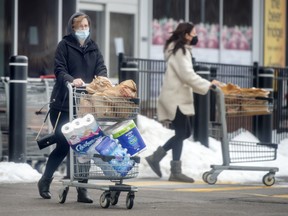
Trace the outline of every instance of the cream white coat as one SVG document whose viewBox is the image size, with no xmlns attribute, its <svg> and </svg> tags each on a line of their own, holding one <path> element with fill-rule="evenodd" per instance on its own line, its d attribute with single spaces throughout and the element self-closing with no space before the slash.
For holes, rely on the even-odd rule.
<svg viewBox="0 0 288 216">
<path fill-rule="evenodd" d="M 191 50 L 193 46 L 185 45 L 186 53 L 184 55 L 182 49 L 178 49 L 174 56 L 172 52 L 173 46 L 174 48 L 174 43 L 171 43 L 164 53 L 165 58 L 166 62 L 166 71 L 164 76 L 162 88 L 158 100 L 157 109 L 158 119 L 159 121 L 168 120 L 172 120 L 175 118 L 177 107 L 179 107 L 182 113 L 186 115 L 195 115 L 193 92 L 203 95 L 207 93 L 212 83 L 196 74 L 193 68 Z"/>
</svg>

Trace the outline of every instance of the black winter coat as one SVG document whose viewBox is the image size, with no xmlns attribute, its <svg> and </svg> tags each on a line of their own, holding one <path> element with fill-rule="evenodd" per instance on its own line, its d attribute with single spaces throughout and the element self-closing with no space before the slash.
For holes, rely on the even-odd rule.
<svg viewBox="0 0 288 216">
<path fill-rule="evenodd" d="M 85 83 L 90 83 L 96 75 L 99 76 L 107 76 L 107 69 L 104 63 L 103 57 L 97 45 L 94 41 L 89 38 L 86 41 L 83 47 L 81 47 L 78 41 L 72 33 L 64 37 L 59 43 L 55 54 L 54 71 L 56 78 L 56 82 L 51 95 L 51 102 L 50 107 L 56 109 L 64 111 L 69 111 L 68 102 L 68 90 L 66 86 L 66 82 L 73 82 L 73 80 L 77 78 L 81 78 Z M 66 100 L 63 102 L 64 98 Z"/>
</svg>

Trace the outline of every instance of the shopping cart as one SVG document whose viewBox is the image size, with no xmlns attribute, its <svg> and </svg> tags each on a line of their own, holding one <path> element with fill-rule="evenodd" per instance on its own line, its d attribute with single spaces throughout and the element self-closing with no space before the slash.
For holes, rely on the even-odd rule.
<svg viewBox="0 0 288 216">
<path fill-rule="evenodd" d="M 236 170 L 259 171 L 268 171 L 268 173 L 263 176 L 262 182 L 267 186 L 272 186 L 275 182 L 275 173 L 280 170 L 276 167 L 243 166 L 230 165 L 231 163 L 254 162 L 275 160 L 277 156 L 277 144 L 269 143 L 242 141 L 232 140 L 229 136 L 227 130 L 227 121 L 226 117 L 238 118 L 239 121 L 247 116 L 263 115 L 267 115 L 271 114 L 273 106 L 273 99 L 266 97 L 259 97 L 236 94 L 232 95 L 224 95 L 221 89 L 216 86 L 213 91 L 216 95 L 216 120 L 210 123 L 210 135 L 220 140 L 221 142 L 223 165 L 211 165 L 211 170 L 203 173 L 202 177 L 203 181 L 209 184 L 215 184 L 217 181 L 217 177 L 223 170 Z"/>
<path fill-rule="evenodd" d="M 140 158 L 136 156 L 130 158 L 129 162 L 133 161 L 133 164 L 129 167 L 132 168 L 122 175 L 116 172 L 110 162 L 115 159 L 115 156 L 106 156 L 98 154 L 89 155 L 82 154 L 81 156 L 70 148 L 69 158 L 70 164 L 70 179 L 63 180 L 63 186 L 59 192 L 59 202 L 64 204 L 70 187 L 80 187 L 101 190 L 103 192 L 100 197 L 99 203 L 102 208 L 107 208 L 111 205 L 116 205 L 118 201 L 121 192 L 127 192 L 126 201 L 126 205 L 127 209 L 131 209 L 134 204 L 135 193 L 139 190 L 137 187 L 128 185 L 123 183 L 123 180 L 137 177 L 139 172 L 138 170 L 138 166 L 140 162 Z M 70 121 L 77 118 L 82 117 L 86 114 L 92 114 L 99 125 L 104 132 L 110 131 L 114 127 L 121 123 L 122 121 L 135 119 L 139 111 L 139 98 L 130 99 L 117 97 L 101 97 L 93 96 L 87 93 L 84 88 L 76 88 L 71 86 L 71 84 L 67 84 L 69 91 L 69 109 Z M 107 180 L 114 184 L 97 184 L 90 181 L 91 180 Z M 122 163 L 117 168 L 122 170 L 126 168 L 126 163 Z M 79 183 L 79 180 L 89 180 L 89 183 Z M 88 103 L 92 101 L 92 105 Z"/>
<path fill-rule="evenodd" d="M 9 103 L 9 99 L 8 90 L 9 88 L 8 83 L 8 79 L 7 81 L 6 77 L 1 77 L 0 82 L 0 161 L 3 160 L 7 160 L 8 154 L 8 136 L 9 132 L 8 123 L 8 117 Z"/>
<path fill-rule="evenodd" d="M 45 165 L 48 155 L 51 151 L 53 147 L 40 151 L 38 148 L 35 138 L 44 120 L 46 114 L 49 107 L 48 103 L 50 99 L 50 95 L 54 84 L 56 79 L 50 78 L 42 77 L 40 78 L 27 78 L 26 99 L 26 142 L 26 158 L 27 162 L 31 164 L 36 169 L 41 173 Z M 9 125 L 9 77 L 1 77 L 0 88 L 0 126 L 1 124 L 0 130 L 2 137 L 0 144 L 0 157 L 8 157 L 8 147 Z M 52 126 L 48 120 L 44 128 L 43 133 L 47 134 L 52 131 Z M 44 108 L 39 112 L 38 112 L 41 107 Z"/>
<path fill-rule="evenodd" d="M 50 154 L 54 147 L 52 146 L 47 147 L 46 149 L 40 150 L 35 139 L 38 133 L 46 115 L 49 109 L 49 105 L 50 97 L 53 87 L 55 83 L 55 79 L 51 78 L 42 77 L 40 78 L 29 78 L 27 84 L 27 101 L 26 105 L 27 113 L 27 124 L 26 133 L 27 139 L 26 150 L 26 154 L 27 162 L 31 164 L 37 170 L 42 173 L 45 167 L 48 156 Z M 52 130 L 52 126 L 50 122 L 51 121 L 47 121 L 44 126 L 42 131 L 45 135 L 50 133 Z"/>
</svg>

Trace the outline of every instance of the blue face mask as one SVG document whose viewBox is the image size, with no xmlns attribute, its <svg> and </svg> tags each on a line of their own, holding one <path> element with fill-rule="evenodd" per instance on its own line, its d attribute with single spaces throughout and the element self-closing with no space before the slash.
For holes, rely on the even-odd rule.
<svg viewBox="0 0 288 216">
<path fill-rule="evenodd" d="M 89 35 L 90 34 L 89 29 L 85 29 L 87 30 L 77 30 L 75 33 L 75 34 L 78 39 L 78 40 L 83 41 L 85 41 Z"/>
</svg>

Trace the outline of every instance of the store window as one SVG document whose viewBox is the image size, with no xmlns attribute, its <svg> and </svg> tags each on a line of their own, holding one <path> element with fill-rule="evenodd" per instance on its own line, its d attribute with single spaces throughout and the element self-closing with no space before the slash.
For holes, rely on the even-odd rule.
<svg viewBox="0 0 288 216">
<path fill-rule="evenodd" d="M 153 24 L 152 47 L 151 51 L 152 58 L 162 58 L 163 54 L 158 56 L 157 53 L 162 52 L 163 46 L 158 46 L 164 44 L 167 39 L 170 35 L 171 31 L 175 29 L 179 22 L 183 22 L 187 14 L 189 18 L 188 22 L 194 22 L 197 32 L 199 41 L 193 54 L 198 57 L 198 60 L 203 60 L 207 58 L 212 61 L 218 61 L 219 56 L 218 52 L 219 46 L 219 0 L 195 0 L 191 1 L 187 0 L 177 1 L 172 1 L 168 2 L 161 0 L 153 0 Z M 188 10 L 184 10 L 187 2 L 189 6 L 188 14 L 184 13 Z M 202 49 L 214 49 L 210 52 L 206 52 L 208 51 Z"/>
<path fill-rule="evenodd" d="M 128 14 L 114 13 L 110 13 L 110 47 L 109 53 L 110 57 L 109 66 L 110 72 L 109 76 L 112 77 L 117 77 L 118 75 L 118 53 L 119 51 L 124 53 L 128 56 L 132 56 L 134 55 L 133 51 L 134 39 L 134 15 Z"/>
<path fill-rule="evenodd" d="M 18 43 L 14 46 L 18 46 L 17 55 L 24 55 L 28 57 L 28 75 L 31 77 L 38 77 L 43 74 L 49 74 L 53 73 L 54 58 L 54 54 L 58 41 L 58 3 L 60 0 L 44 0 L 40 1 L 26 0 L 18 0 Z M 5 30 L 0 32 L 0 76 L 9 76 L 9 60 L 13 52 L 13 37 L 14 21 L 13 23 L 14 9 L 14 1 L 10 0 L 0 0 L 0 27 Z M 66 28 L 68 20 L 75 11 L 76 5 L 76 0 L 61 0 L 64 8 L 63 11 L 63 33 L 66 33 Z"/>
<path fill-rule="evenodd" d="M 252 0 L 189 0 L 175 1 L 153 0 L 153 30 L 152 41 L 151 58 L 163 58 L 163 54 L 159 55 L 156 54 L 163 51 L 163 45 L 170 34 L 168 33 L 175 29 L 177 24 L 185 19 L 185 17 L 189 17 L 189 21 L 195 24 L 199 39 L 198 43 L 193 49 L 193 54 L 197 61 L 214 62 L 240 64 L 251 64 L 252 60 L 252 45 L 253 41 L 252 34 Z M 189 10 L 185 10 L 185 5 L 189 5 Z M 223 21 L 222 26 L 220 26 L 222 19 Z M 223 10 L 223 14 L 219 13 Z"/>
<path fill-rule="evenodd" d="M 196 26 L 199 41 L 196 46 L 196 47 L 201 48 L 205 48 L 218 49 L 219 47 L 219 0 L 197 0 L 195 1 L 189 1 L 189 20 L 193 22 Z"/>
<path fill-rule="evenodd" d="M 224 3 L 223 25 L 222 36 L 223 47 L 226 49 L 243 50 L 251 50 L 252 46 L 252 1 L 248 0 L 225 0 Z"/>
<path fill-rule="evenodd" d="M 192 52 L 194 57 L 196 61 L 213 62 L 219 62 L 219 48 L 220 44 L 219 29 L 219 17 L 220 19 L 219 10 L 220 4 L 219 0 L 194 0 L 189 2 L 189 21 L 192 21 L 195 25 L 198 36 L 198 41 L 197 45 L 193 48 Z"/>
<path fill-rule="evenodd" d="M 184 20 L 185 16 L 185 0 L 177 0 L 179 1 L 171 0 L 165 0 L 167 1 L 159 0 L 153 0 L 153 30 L 152 43 L 155 45 L 163 45 L 170 35 L 170 34 L 175 28 L 179 22 Z"/>
<path fill-rule="evenodd" d="M 252 30 L 252 1 L 248 0 L 223 0 L 223 22 L 221 39 L 223 51 L 221 53 L 220 61 L 224 63 L 243 64 L 251 64 L 252 58 Z"/>
<path fill-rule="evenodd" d="M 28 0 L 19 0 L 19 6 L 18 39 L 18 51 L 19 55 L 23 55 L 27 56 L 29 60 L 28 73 L 28 77 L 39 77 L 39 75 L 49 74 L 53 74 L 53 63 L 55 50 L 57 45 L 58 13 L 58 0 L 44 0 L 40 1 Z M 35 10 L 31 11 L 31 8 L 38 8 Z"/>
<path fill-rule="evenodd" d="M 12 13 L 11 15 L 12 7 L 12 1 L 8 0 L 0 0 L 0 28 L 4 30 L 0 32 L 0 76 L 9 76 L 9 59 L 12 53 L 12 42 L 13 38 L 12 31 Z"/>
</svg>

